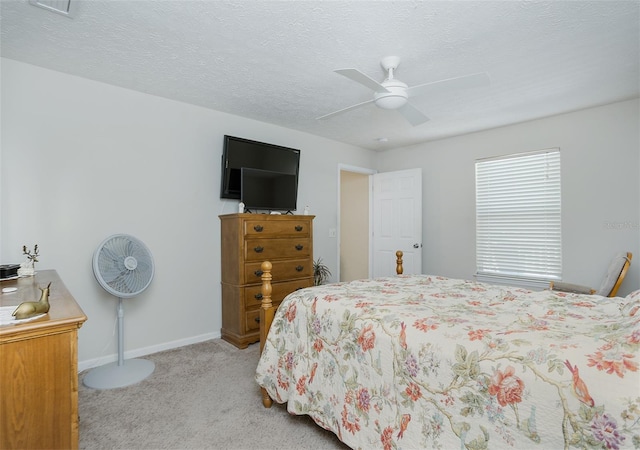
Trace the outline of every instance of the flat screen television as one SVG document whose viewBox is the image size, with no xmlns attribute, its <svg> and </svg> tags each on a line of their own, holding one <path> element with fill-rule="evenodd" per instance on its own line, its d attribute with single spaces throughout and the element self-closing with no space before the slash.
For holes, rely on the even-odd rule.
<svg viewBox="0 0 640 450">
<path fill-rule="evenodd" d="M 296 175 L 266 170 L 256 169 L 243 167 L 241 170 L 241 200 L 244 204 L 246 209 L 251 210 L 292 211 L 296 210 L 297 194 L 297 180 Z"/>
<path fill-rule="evenodd" d="M 225 135 L 223 144 L 222 165 L 221 188 L 220 198 L 241 199 L 241 171 L 242 167 L 271 171 L 295 176 L 297 192 L 297 183 L 299 167 L 300 150 L 246 139 L 232 136 Z"/>
</svg>

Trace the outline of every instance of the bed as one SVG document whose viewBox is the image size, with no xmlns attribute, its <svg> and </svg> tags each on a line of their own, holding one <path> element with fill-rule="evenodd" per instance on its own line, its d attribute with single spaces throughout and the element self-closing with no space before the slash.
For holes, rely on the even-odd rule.
<svg viewBox="0 0 640 450">
<path fill-rule="evenodd" d="M 261 319 L 261 355 L 255 377 L 263 392 L 263 404 L 270 407 L 272 399 L 287 406 L 289 413 L 309 415 L 317 424 L 335 433 L 349 448 L 420 449 L 485 449 L 638 448 L 640 444 L 640 311 L 640 290 L 622 299 L 544 291 L 538 292 L 429 275 L 402 275 L 299 289 L 285 298 L 275 314 L 270 306 L 270 263 L 263 263 L 263 313 Z"/>
</svg>

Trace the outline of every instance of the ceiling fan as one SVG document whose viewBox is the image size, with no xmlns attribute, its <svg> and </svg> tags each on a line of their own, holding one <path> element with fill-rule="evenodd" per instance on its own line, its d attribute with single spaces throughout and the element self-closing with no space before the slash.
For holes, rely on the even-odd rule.
<svg viewBox="0 0 640 450">
<path fill-rule="evenodd" d="M 399 111 L 413 126 L 420 125 L 430 119 L 411 104 L 408 99 L 437 91 L 478 87 L 490 84 L 490 79 L 487 73 L 478 73 L 421 84 L 410 87 L 405 83 L 393 77 L 401 59 L 397 56 L 383 57 L 380 63 L 383 68 L 388 74 L 386 79 L 380 83 L 355 68 L 338 69 L 334 71 L 374 91 L 373 98 L 364 102 L 359 103 L 319 117 L 318 120 L 324 119 L 373 103 L 380 108 Z"/>
</svg>

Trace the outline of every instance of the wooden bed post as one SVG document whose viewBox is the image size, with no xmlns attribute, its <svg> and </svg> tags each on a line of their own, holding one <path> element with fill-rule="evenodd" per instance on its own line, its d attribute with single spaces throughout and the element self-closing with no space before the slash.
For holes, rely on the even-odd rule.
<svg viewBox="0 0 640 450">
<path fill-rule="evenodd" d="M 396 273 L 399 275 L 403 274 L 403 252 L 399 250 L 396 253 L 397 260 L 396 261 L 397 264 L 396 269 Z"/>
<path fill-rule="evenodd" d="M 268 261 L 264 261 L 261 265 L 262 275 L 261 274 L 262 284 L 261 290 L 262 296 L 260 314 L 260 354 L 263 350 L 266 342 L 267 335 L 274 317 L 274 310 L 271 297 L 272 292 L 272 288 L 271 284 L 272 276 L 271 272 L 272 268 L 272 264 Z M 263 406 L 269 409 L 272 405 L 272 400 L 265 389 L 261 388 Z"/>
</svg>

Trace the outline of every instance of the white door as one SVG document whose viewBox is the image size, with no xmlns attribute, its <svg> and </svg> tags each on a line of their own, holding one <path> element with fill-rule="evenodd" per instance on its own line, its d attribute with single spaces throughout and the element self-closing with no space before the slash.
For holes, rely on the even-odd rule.
<svg viewBox="0 0 640 450">
<path fill-rule="evenodd" d="M 403 253 L 403 265 L 405 274 L 420 274 L 422 270 L 422 194 L 421 169 L 410 169 L 408 170 L 380 173 L 372 175 L 373 183 L 373 259 L 372 263 L 373 271 L 372 277 L 396 275 L 396 251 L 400 249 Z"/>
</svg>

